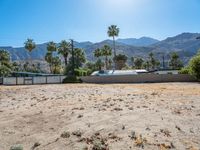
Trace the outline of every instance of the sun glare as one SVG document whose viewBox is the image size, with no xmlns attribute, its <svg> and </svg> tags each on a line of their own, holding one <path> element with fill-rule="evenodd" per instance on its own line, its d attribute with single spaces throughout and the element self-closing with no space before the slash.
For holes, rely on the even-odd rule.
<svg viewBox="0 0 200 150">
<path fill-rule="evenodd" d="M 107 4 L 111 6 L 119 7 L 128 6 L 132 4 L 133 2 L 133 0 L 106 0 Z"/>
<path fill-rule="evenodd" d="M 124 11 L 128 11 L 132 9 L 136 5 L 137 1 L 133 0 L 101 0 L 100 2 L 104 9 L 107 10 L 116 12 L 121 11 L 119 12 Z"/>
</svg>

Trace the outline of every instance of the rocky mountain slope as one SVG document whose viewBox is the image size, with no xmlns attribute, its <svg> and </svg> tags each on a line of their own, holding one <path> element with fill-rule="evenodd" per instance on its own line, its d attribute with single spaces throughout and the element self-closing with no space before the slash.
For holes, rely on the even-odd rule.
<svg viewBox="0 0 200 150">
<path fill-rule="evenodd" d="M 154 52 L 157 57 L 160 57 L 160 54 L 165 54 L 167 57 L 171 52 L 175 51 L 178 52 L 184 62 L 187 63 L 190 58 L 194 55 L 195 55 L 198 50 L 200 47 L 200 40 L 195 39 L 200 35 L 199 33 L 182 33 L 182 34 L 172 37 L 170 37 L 162 41 L 160 41 L 154 40 L 150 38 L 146 38 L 146 42 L 144 38 L 140 38 L 143 40 L 143 44 L 139 43 L 139 47 L 137 42 L 134 44 L 135 39 L 119 39 L 116 41 L 116 45 L 117 53 L 120 53 L 125 54 L 130 57 L 133 56 L 143 57 L 147 57 L 150 52 Z M 27 52 L 23 47 L 18 48 L 8 47 L 0 47 L 0 49 L 4 49 L 10 52 L 12 60 L 25 60 L 30 58 L 40 60 L 44 60 L 44 57 L 46 53 L 46 47 L 47 43 L 43 43 L 45 44 L 38 44 L 35 50 L 31 53 Z M 106 40 L 98 43 L 86 42 L 75 42 L 75 47 L 82 48 L 84 49 L 88 60 L 92 61 L 94 60 L 93 51 L 96 49 L 101 47 L 106 44 L 112 46 L 112 40 Z M 147 43 L 152 40 L 153 44 L 149 45 Z"/>
</svg>

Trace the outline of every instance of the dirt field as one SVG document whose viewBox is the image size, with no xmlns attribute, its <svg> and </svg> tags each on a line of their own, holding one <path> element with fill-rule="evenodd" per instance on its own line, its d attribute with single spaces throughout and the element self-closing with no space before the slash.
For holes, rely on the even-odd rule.
<svg viewBox="0 0 200 150">
<path fill-rule="evenodd" d="M 135 150 L 139 149 L 152 150 L 163 150 L 167 149 L 188 150 L 200 150 L 200 84 L 196 83 L 163 83 L 161 84 L 128 84 L 112 85 L 75 84 L 57 85 L 12 86 L 0 86 L 0 150 L 9 150 L 11 146 L 19 144 L 24 147 L 24 150 L 88 150 Z"/>
</svg>

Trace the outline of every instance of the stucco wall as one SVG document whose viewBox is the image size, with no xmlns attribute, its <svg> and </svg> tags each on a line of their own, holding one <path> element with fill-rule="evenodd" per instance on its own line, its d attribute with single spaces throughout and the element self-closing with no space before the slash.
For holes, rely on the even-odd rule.
<svg viewBox="0 0 200 150">
<path fill-rule="evenodd" d="M 62 81 L 60 77 L 61 76 L 51 76 L 53 77 L 48 77 L 47 79 L 47 83 L 60 83 Z"/>
<path fill-rule="evenodd" d="M 50 76 L 44 77 L 46 76 L 43 76 L 39 77 L 7 77 L 3 78 L 3 84 L 6 85 L 24 85 L 39 84 L 51 84 L 56 83 L 54 84 L 62 83 L 63 79 L 67 76 Z"/>
<path fill-rule="evenodd" d="M 46 82 L 46 77 L 34 77 L 33 79 L 33 83 L 36 84 L 45 84 Z"/>
<path fill-rule="evenodd" d="M 18 77 L 17 80 L 17 84 L 19 85 L 23 85 L 24 83 L 24 78 L 22 77 Z"/>
<path fill-rule="evenodd" d="M 141 74 L 137 75 L 132 75 L 114 76 L 91 76 L 83 77 L 81 78 L 83 82 L 90 83 L 137 83 L 154 82 L 195 82 L 196 80 L 193 76 L 189 75 L 179 74 L 167 74 L 163 75 L 155 74 Z"/>
</svg>

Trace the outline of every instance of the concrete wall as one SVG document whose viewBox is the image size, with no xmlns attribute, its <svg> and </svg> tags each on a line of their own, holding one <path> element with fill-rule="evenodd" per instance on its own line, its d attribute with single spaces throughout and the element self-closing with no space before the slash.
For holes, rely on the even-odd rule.
<svg viewBox="0 0 200 150">
<path fill-rule="evenodd" d="M 140 74 L 138 75 L 132 75 L 114 76 L 93 76 L 81 77 L 82 81 L 86 83 L 146 83 L 150 82 L 154 83 L 159 82 L 193 82 L 197 81 L 194 77 L 190 75 L 180 74 L 167 74 L 163 75 L 155 74 Z"/>
<path fill-rule="evenodd" d="M 3 80 L 3 85 L 25 85 L 40 84 L 54 84 L 52 83 L 57 84 L 62 83 L 63 79 L 67 76 L 46 76 L 48 77 L 44 76 L 39 76 L 37 77 L 4 77 Z"/>
<path fill-rule="evenodd" d="M 36 84 L 46 84 L 47 82 L 47 78 L 45 77 L 34 77 L 33 79 L 33 83 Z"/>
</svg>

